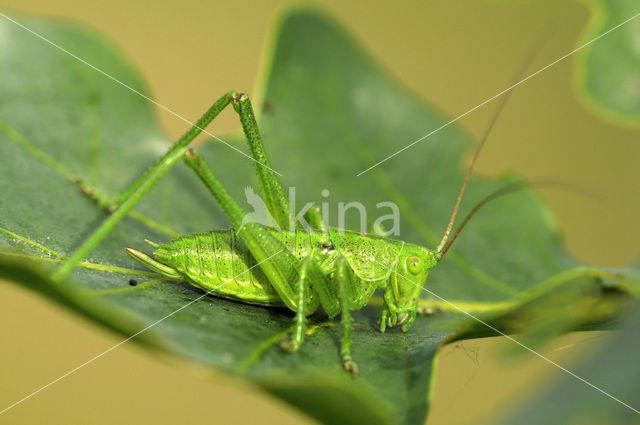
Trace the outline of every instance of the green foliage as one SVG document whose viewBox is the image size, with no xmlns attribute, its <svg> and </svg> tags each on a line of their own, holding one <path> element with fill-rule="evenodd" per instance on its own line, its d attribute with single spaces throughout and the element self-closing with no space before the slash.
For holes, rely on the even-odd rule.
<svg viewBox="0 0 640 425">
<path fill-rule="evenodd" d="M 640 124 L 640 17 L 637 17 L 592 44 L 579 54 L 575 75 L 576 84 L 584 100 L 599 113 L 618 122 Z M 583 34 L 581 43 L 588 41 L 639 13 L 638 2 L 634 0 L 589 0 L 585 2 L 590 6 L 591 14 L 590 22 Z"/>
<path fill-rule="evenodd" d="M 637 410 L 640 408 L 640 348 L 640 310 L 636 309 L 623 324 L 622 331 L 609 337 L 609 341 L 587 360 L 573 370 L 576 374 L 594 384 L 634 409 L 636 412 L 604 395 L 573 377 L 564 375 L 549 387 L 541 391 L 530 401 L 513 413 L 502 423 L 507 424 L 533 425 L 544 423 L 589 424 L 608 424 L 625 425 L 637 424 L 638 416 Z"/>
<path fill-rule="evenodd" d="M 60 287 L 46 277 L 49 269 L 70 254 L 106 215 L 73 182 L 75 175 L 108 194 L 118 193 L 166 150 L 170 143 L 158 128 L 147 101 L 11 23 L 2 22 L 3 50 L 0 60 L 0 192 L 2 196 L 0 216 L 0 276 L 32 288 L 101 323 L 129 335 L 144 327 L 136 322 L 155 323 L 203 294 L 189 285 L 162 281 L 126 256 L 123 247 L 145 249 L 144 237 L 161 243 L 177 235 L 228 227 L 228 222 L 194 175 L 183 165 L 175 168 Z M 406 91 L 382 72 L 336 24 L 317 12 L 299 11 L 288 14 L 281 23 L 265 84 L 254 104 L 261 110 L 260 125 L 274 168 L 282 173 L 285 186 L 296 186 L 298 207 L 311 200 L 319 202 L 321 189 L 329 189 L 331 202 L 358 200 L 373 214 L 379 201 L 395 201 L 402 210 L 401 238 L 434 248 L 445 225 L 463 177 L 459 159 L 471 144 L 464 133 L 452 125 L 390 161 L 357 178 L 356 173 L 444 123 L 448 118 Z M 380 299 L 354 315 L 353 356 L 360 366 L 361 378 L 353 379 L 340 368 L 338 324 L 319 314 L 310 317 L 313 332 L 297 354 L 289 354 L 277 347 L 281 338 L 292 326 L 292 314 L 285 310 L 253 306 L 212 297 L 203 298 L 156 325 L 150 342 L 157 347 L 251 381 L 325 423 L 422 424 L 428 409 L 434 359 L 442 341 L 495 334 L 449 305 L 425 294 L 424 305 L 445 308 L 432 318 L 418 319 L 408 334 L 393 330 L 381 335 L 375 325 Z M 616 308 L 606 309 L 594 319 L 584 314 L 594 301 L 618 302 L 607 295 L 619 287 L 637 287 L 635 281 L 622 274 L 606 274 L 590 268 L 578 268 L 564 250 L 548 213 L 533 192 L 524 190 L 491 204 L 478 215 L 442 263 L 431 272 L 427 289 L 506 331 L 519 330 L 518 322 L 544 314 L 565 330 L 605 323 Z M 137 90 L 147 92 L 138 74 L 108 43 L 85 30 L 69 24 L 21 19 L 26 25 Z M 238 153 L 216 142 L 198 148 L 236 198 L 241 201 L 243 188 L 253 182 L 253 165 Z M 469 186 L 462 213 L 505 182 L 474 179 Z M 581 303 L 581 288 L 587 288 L 589 302 Z M 576 291 L 556 291 L 568 282 Z M 543 327 L 533 342 L 547 338 Z M 142 283 L 128 287 L 130 277 Z"/>
</svg>

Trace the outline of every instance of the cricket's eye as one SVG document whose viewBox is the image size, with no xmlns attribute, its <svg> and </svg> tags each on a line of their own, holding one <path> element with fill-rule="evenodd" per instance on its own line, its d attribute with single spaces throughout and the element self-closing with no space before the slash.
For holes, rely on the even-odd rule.
<svg viewBox="0 0 640 425">
<path fill-rule="evenodd" d="M 422 266 L 422 262 L 420 258 L 416 256 L 411 256 L 407 258 L 406 263 L 406 267 L 409 272 L 413 274 L 419 274 L 421 271 Z"/>
</svg>

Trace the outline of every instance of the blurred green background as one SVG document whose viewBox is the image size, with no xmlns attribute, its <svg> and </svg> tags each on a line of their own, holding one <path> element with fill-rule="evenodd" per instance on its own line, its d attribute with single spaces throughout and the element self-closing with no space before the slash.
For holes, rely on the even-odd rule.
<svg viewBox="0 0 640 425">
<path fill-rule="evenodd" d="M 337 17 L 394 77 L 454 118 L 511 85 L 515 69 L 537 41 L 546 36 L 546 43 L 529 69 L 531 73 L 573 49 L 582 40 L 582 32 L 591 15 L 586 3 L 572 0 L 550 1 L 445 0 L 426 2 L 325 1 L 315 2 Z M 574 56 L 520 86 L 507 106 L 478 162 L 479 172 L 490 176 L 513 170 L 530 179 L 551 178 L 585 187 L 596 199 L 567 191 L 541 190 L 563 231 L 569 249 L 581 262 L 617 268 L 639 259 L 640 226 L 635 223 L 640 202 L 640 181 L 636 173 L 640 158 L 640 128 L 618 127 L 589 112 L 578 99 L 572 83 Z M 156 101 L 193 121 L 222 93 L 231 89 L 253 93 L 271 26 L 288 1 L 236 2 L 169 1 L 165 2 L 112 0 L 108 2 L 2 0 L 2 12 L 22 12 L 74 20 L 99 30 L 118 45 L 146 78 Z M 313 423 L 303 415 L 240 382 L 170 359 L 151 355 L 133 344 L 126 344 L 1 416 L 0 423 L 24 424 L 33 423 L 267 423 L 294 424 Z M 13 285 L 1 285 L 0 410 L 120 341 L 119 338 Z M 511 342 L 496 338 L 450 345 L 442 353 L 436 379 L 436 389 L 428 425 L 490 422 L 547 380 L 564 373 L 530 355 L 506 360 L 499 352 Z M 607 335 L 603 333 L 572 334 L 548 344 L 542 353 L 562 365 L 591 351 Z M 483 131 L 495 106 L 491 103 L 458 122 L 477 138 Z M 174 139 L 185 131 L 185 123 L 158 109 L 157 116 Z M 211 131 L 221 134 L 240 130 L 234 115 L 228 112 Z M 381 159 L 392 152 L 380 152 Z"/>
</svg>

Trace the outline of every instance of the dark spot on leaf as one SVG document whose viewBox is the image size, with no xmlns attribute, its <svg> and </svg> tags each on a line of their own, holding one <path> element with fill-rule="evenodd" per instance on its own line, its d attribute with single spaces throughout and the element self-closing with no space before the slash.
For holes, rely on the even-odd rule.
<svg viewBox="0 0 640 425">
<path fill-rule="evenodd" d="M 96 105 L 100 103 L 101 97 L 99 93 L 94 91 L 93 91 L 89 93 L 88 94 L 86 98 L 87 102 L 87 104 L 95 106 Z"/>
<path fill-rule="evenodd" d="M 274 107 L 273 104 L 268 101 L 265 101 L 262 106 L 262 112 L 266 115 L 273 115 L 274 111 Z"/>
</svg>

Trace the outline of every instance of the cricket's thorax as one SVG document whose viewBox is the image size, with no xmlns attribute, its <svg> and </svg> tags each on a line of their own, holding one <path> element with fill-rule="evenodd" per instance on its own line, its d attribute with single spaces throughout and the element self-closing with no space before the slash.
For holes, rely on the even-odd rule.
<svg viewBox="0 0 640 425">
<path fill-rule="evenodd" d="M 236 230 L 232 228 L 227 230 L 220 230 L 180 237 L 168 243 L 160 245 L 153 254 L 156 260 L 176 270 L 194 285 L 223 297 L 256 304 L 279 306 L 285 305 L 260 268 L 244 242 L 236 234 Z M 365 305 L 375 290 L 385 286 L 402 250 L 404 243 L 383 238 L 346 231 L 330 230 L 329 234 L 281 231 L 269 229 L 281 242 L 285 248 L 300 260 L 316 251 L 323 255 L 322 268 L 327 275 L 333 273 L 333 264 L 338 255 L 344 255 L 355 273 L 354 294 L 358 294 L 356 302 L 358 308 Z"/>
<path fill-rule="evenodd" d="M 354 273 L 356 278 L 353 283 L 353 293 L 355 298 L 352 302 L 352 308 L 358 309 L 366 305 L 376 290 L 385 288 L 394 275 L 392 273 L 396 268 L 398 260 L 404 247 L 404 242 L 373 235 L 364 235 L 356 232 L 334 229 L 330 229 L 329 234 L 332 243 L 339 254 L 345 257 Z"/>
</svg>

